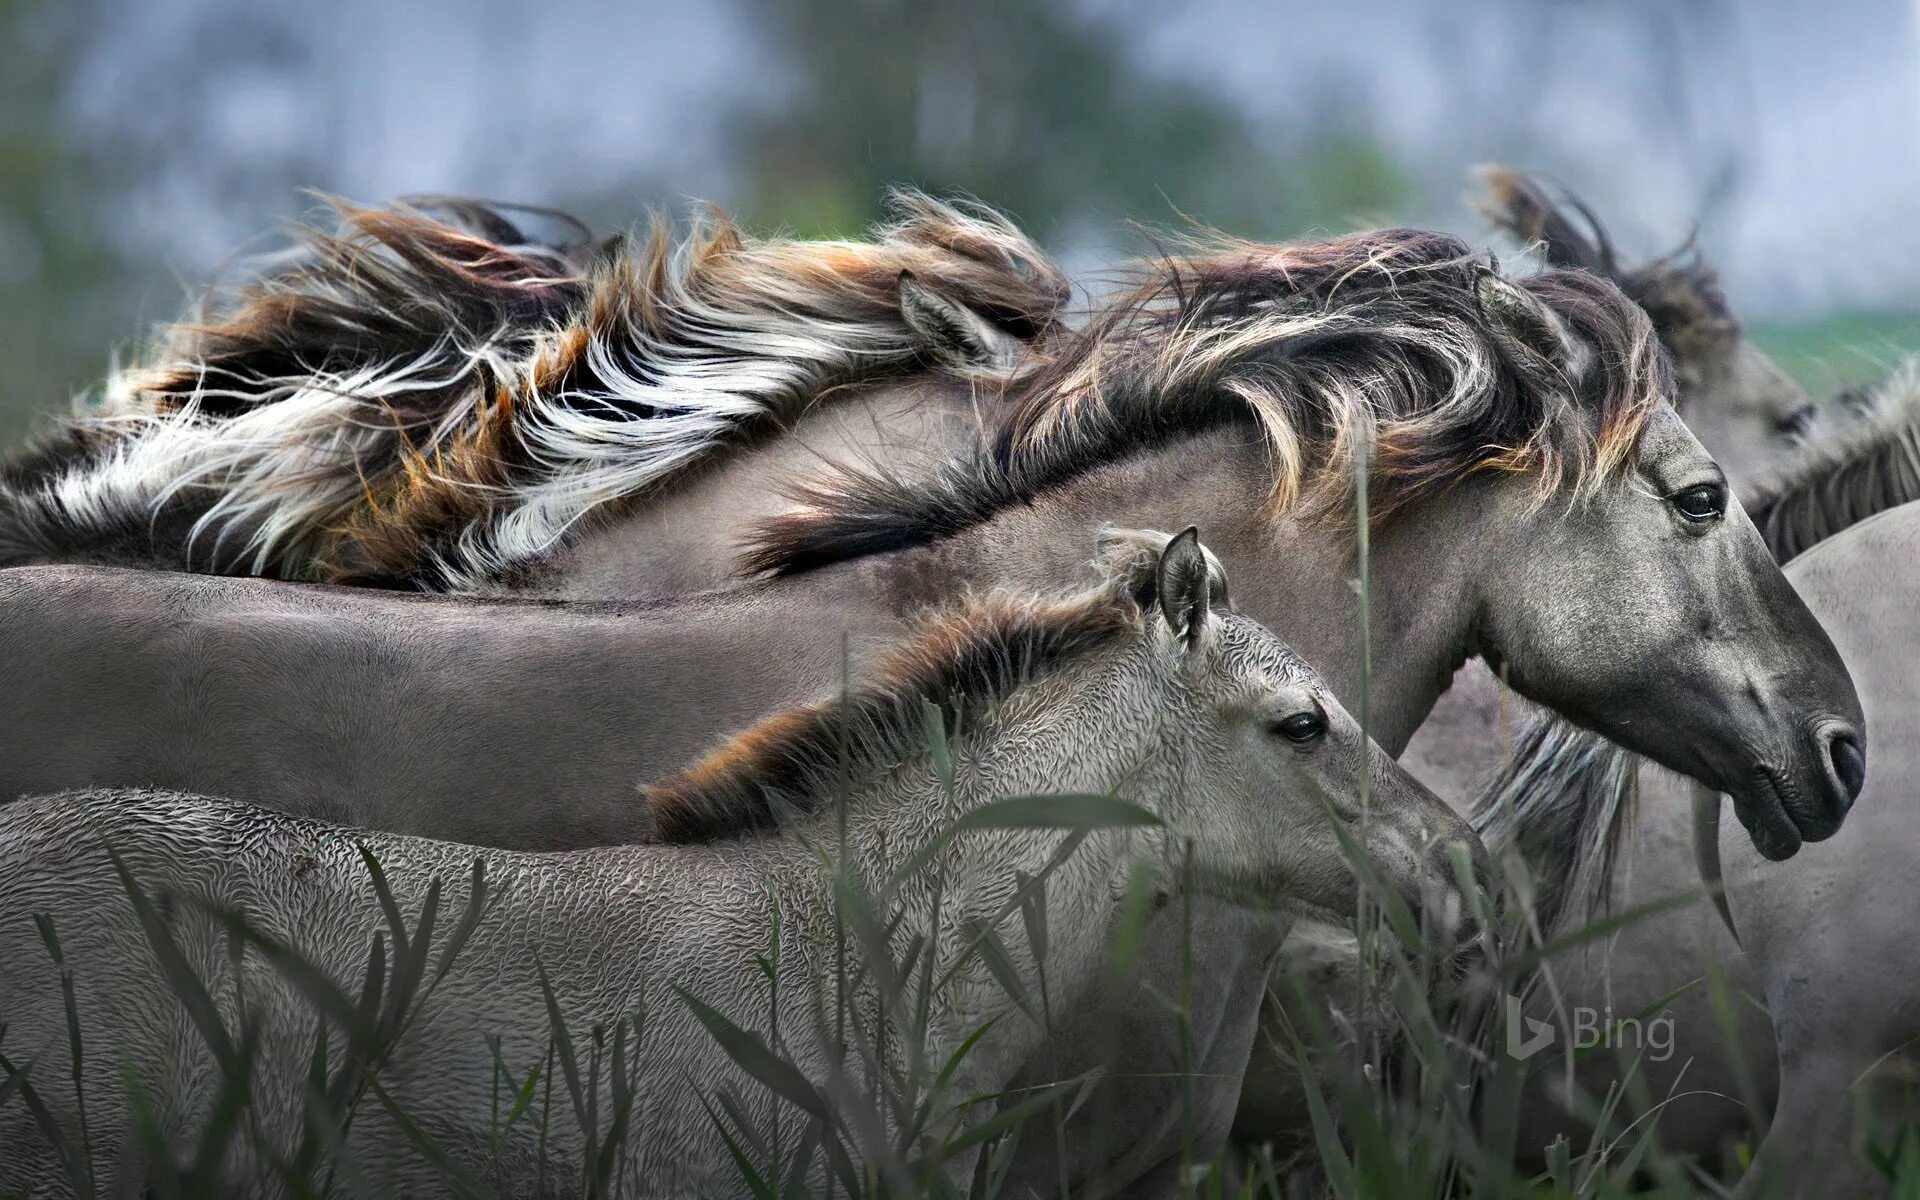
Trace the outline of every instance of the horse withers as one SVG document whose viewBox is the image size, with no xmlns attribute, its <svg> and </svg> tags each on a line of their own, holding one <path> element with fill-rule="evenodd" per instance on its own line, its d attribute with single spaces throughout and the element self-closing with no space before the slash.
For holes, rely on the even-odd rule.
<svg viewBox="0 0 1920 1200">
<path fill-rule="evenodd" d="M 574 1122 L 490 1124 L 500 1062 L 519 1080 L 548 1053 L 552 1005 L 576 1031 L 613 1028 L 643 1004 L 648 1014 L 623 1080 L 598 1079 L 597 1113 L 631 1105 L 613 1170 L 646 1194 L 751 1194 L 713 1120 L 723 1086 L 734 1114 L 765 1128 L 782 1101 L 750 1079 L 709 1034 L 716 1012 L 746 1029 L 768 1029 L 850 1150 L 883 1161 L 894 1117 L 841 1111 L 878 1082 L 879 1065 L 833 1052 L 835 969 L 836 860 L 892 921 L 861 953 L 925 955 L 931 971 L 897 970 L 889 1004 L 875 963 L 856 973 L 845 1014 L 857 1029 L 879 1017 L 879 1052 L 957 1065 L 928 1125 L 936 1140 L 981 1118 L 964 1101 L 1001 1090 L 1106 978 L 1106 938 L 1131 902 L 1189 894 L 1350 918 L 1367 875 L 1453 929 L 1461 911 L 1458 843 L 1478 855 L 1465 824 L 1370 744 L 1321 679 L 1270 632 L 1226 607 L 1224 579 L 1192 534 L 1109 538 L 1102 584 L 1065 600 L 983 598 L 920 624 L 847 696 L 776 715 L 647 793 L 662 843 L 553 854 L 498 852 L 332 826 L 228 802 L 166 793 L 76 793 L 16 802 L 0 814 L 0 1010 L 8 1014 L 7 1056 L 29 1070 L 40 1119 L 17 1097 L 0 1111 L 0 1188 L 39 1188 L 64 1170 L 46 1132 L 50 1120 L 81 1145 L 61 978 L 75 987 L 91 1170 L 142 1173 L 128 1086 L 168 1147 L 194 1146 L 218 1106 L 224 1060 L 175 992 L 181 962 L 208 983 L 217 1017 L 251 1062 L 249 1131 L 226 1157 L 227 1183 L 279 1187 L 274 1161 L 297 1162 L 315 1056 L 315 1001 L 263 946 L 284 946 L 349 991 L 366 974 L 369 940 L 388 923 L 358 847 L 381 863 L 399 911 L 418 912 L 433 880 L 463 877 L 477 853 L 494 896 L 451 963 L 436 971 L 371 1073 L 381 1098 L 469 1170 L 495 1172 L 511 1192 L 581 1176 L 587 1139 Z M 378 1187 L 433 1191 L 443 1180 L 398 1121 L 376 1111 L 341 1132 L 346 1170 Z M 1042 792 L 1130 798 L 1139 808 L 1083 834 L 1022 824 L 994 799 Z M 1264 993 L 1264 972 L 1251 971 L 1237 1005 L 1248 1028 Z M 56 967 L 28 916 L 48 913 L 65 959 Z M 763 964 L 779 914 L 778 989 L 770 1002 Z M 1019 900 L 1045 886 L 1044 939 Z M 1017 992 L 1048 997 L 1045 1014 L 1021 1013 Z M 977 953 L 982 928 L 998 928 L 996 957 Z M 956 734 L 939 753 L 928 712 Z M 924 1026 L 904 1020 L 924 1002 Z"/>
</svg>

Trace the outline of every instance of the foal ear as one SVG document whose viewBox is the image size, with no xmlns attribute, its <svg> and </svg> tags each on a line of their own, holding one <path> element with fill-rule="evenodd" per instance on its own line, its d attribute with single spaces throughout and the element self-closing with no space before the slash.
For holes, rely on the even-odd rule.
<svg viewBox="0 0 1920 1200">
<path fill-rule="evenodd" d="M 1592 356 L 1585 345 L 1550 307 L 1531 292 L 1502 277 L 1494 267 L 1478 271 L 1475 287 L 1478 304 L 1489 324 L 1494 341 L 1511 362 L 1524 363 L 1528 354 L 1543 359 L 1560 370 L 1568 379 L 1577 382 L 1585 372 Z"/>
<path fill-rule="evenodd" d="M 1207 553 L 1200 542 L 1197 527 L 1190 526 L 1169 541 L 1159 559 L 1157 573 L 1157 595 L 1162 616 L 1190 652 L 1202 644 L 1207 635 L 1211 608 L 1212 574 Z"/>
<path fill-rule="evenodd" d="M 1097 539 L 1094 564 L 1100 575 L 1130 596 L 1146 610 L 1158 604 L 1162 558 L 1175 538 L 1158 530 L 1104 526 Z M 1228 581 L 1223 565 L 1203 544 L 1198 547 L 1207 565 L 1209 576 L 1208 596 L 1212 609 L 1231 611 Z"/>
<path fill-rule="evenodd" d="M 1015 365 L 1023 349 L 1023 343 L 975 311 L 928 288 L 908 271 L 902 271 L 897 285 L 902 318 L 928 352 L 949 365 L 963 369 L 1005 371 Z"/>
</svg>

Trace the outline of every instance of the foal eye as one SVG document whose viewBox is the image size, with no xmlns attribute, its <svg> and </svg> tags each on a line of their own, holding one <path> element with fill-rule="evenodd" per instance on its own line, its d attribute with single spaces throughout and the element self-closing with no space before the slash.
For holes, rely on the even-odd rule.
<svg viewBox="0 0 1920 1200">
<path fill-rule="evenodd" d="M 1276 722 L 1272 728 L 1280 736 L 1297 745 L 1305 746 L 1316 742 L 1325 736 L 1326 724 L 1323 717 L 1314 712 L 1300 712 Z"/>
<path fill-rule="evenodd" d="M 1727 498 L 1724 486 L 1717 484 L 1701 484 L 1677 493 L 1670 498 L 1670 503 L 1688 520 L 1702 523 L 1718 519 L 1724 515 Z"/>
</svg>

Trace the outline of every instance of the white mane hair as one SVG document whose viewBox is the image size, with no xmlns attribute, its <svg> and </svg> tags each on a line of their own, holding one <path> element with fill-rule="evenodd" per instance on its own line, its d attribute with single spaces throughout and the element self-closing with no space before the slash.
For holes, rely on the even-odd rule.
<svg viewBox="0 0 1920 1200">
<path fill-rule="evenodd" d="M 0 471 L 0 554 L 74 554 L 287 577 L 375 579 L 452 592 L 478 588 L 532 565 L 597 505 L 642 494 L 734 439 L 797 413 L 825 390 L 922 369 L 979 382 L 1003 382 L 1020 364 L 964 364 L 934 355 L 901 310 L 903 275 L 1026 341 L 1048 328 L 1070 295 L 1066 280 L 1025 236 L 998 215 L 902 192 L 892 196 L 893 218 L 863 241 L 756 239 L 710 209 L 682 235 L 657 218 L 645 238 L 549 243 L 527 238 L 499 206 L 445 200 L 375 209 L 334 203 L 335 228 L 301 230 L 298 250 L 225 298 L 214 294 L 161 336 L 139 364 L 113 372 L 96 404 Z"/>
</svg>

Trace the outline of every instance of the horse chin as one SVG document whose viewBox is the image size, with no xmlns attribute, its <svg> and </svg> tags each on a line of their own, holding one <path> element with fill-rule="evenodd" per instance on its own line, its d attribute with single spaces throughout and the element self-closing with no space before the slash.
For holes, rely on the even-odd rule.
<svg viewBox="0 0 1920 1200">
<path fill-rule="evenodd" d="M 1805 839 L 1787 811 L 1781 789 L 1769 773 L 1762 771 L 1753 775 L 1751 786 L 1734 795 L 1736 817 L 1747 831 L 1756 850 L 1770 861 L 1783 861 L 1795 856 Z"/>
</svg>

